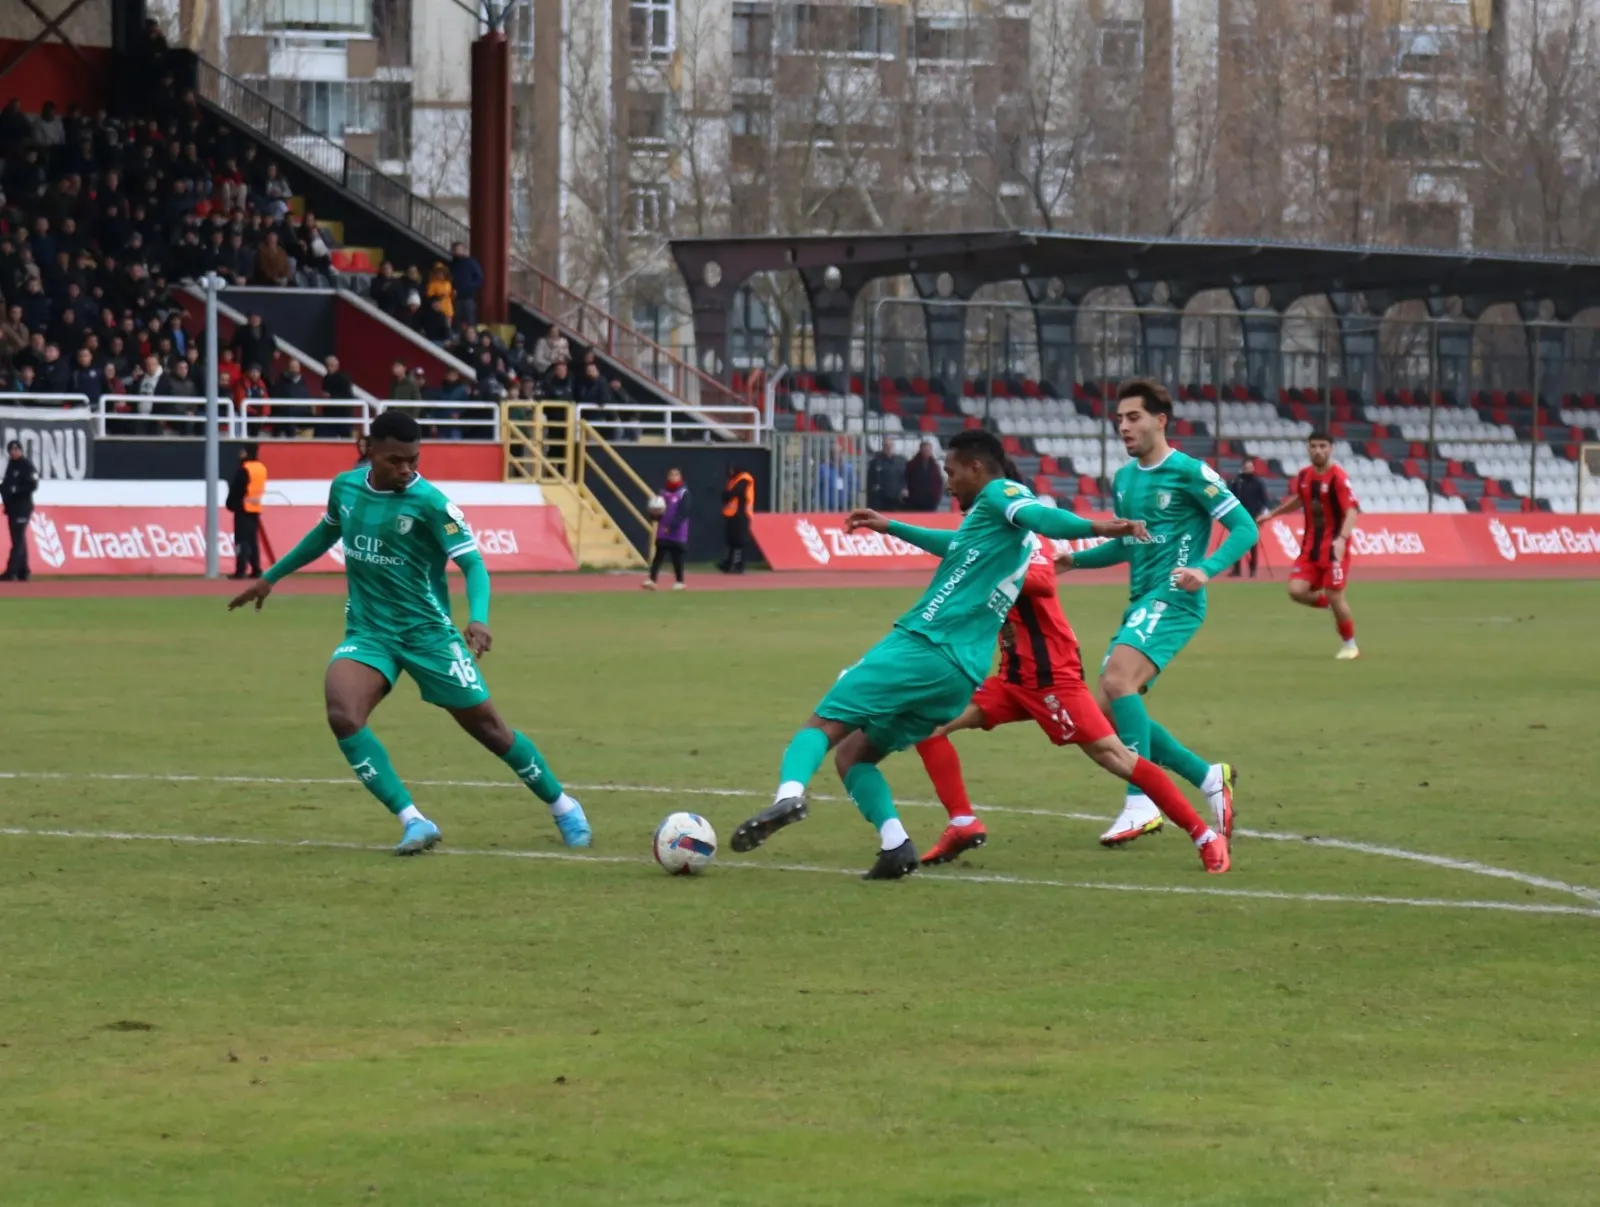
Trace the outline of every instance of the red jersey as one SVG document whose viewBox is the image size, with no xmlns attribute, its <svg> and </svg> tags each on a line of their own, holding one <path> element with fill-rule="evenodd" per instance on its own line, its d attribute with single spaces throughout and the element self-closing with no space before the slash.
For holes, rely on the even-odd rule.
<svg viewBox="0 0 1600 1207">
<path fill-rule="evenodd" d="M 1084 681 L 1078 642 L 1060 606 L 1052 557 L 1035 551 L 1024 579 L 1022 590 L 1000 633 L 1001 663 L 999 675 L 1005 682 L 1029 688 L 1046 689 Z"/>
<path fill-rule="evenodd" d="M 1332 544 L 1339 534 L 1348 511 L 1359 507 L 1346 473 L 1340 466 L 1331 463 L 1321 474 L 1310 466 L 1303 468 L 1294 478 L 1292 488 L 1303 509 L 1305 521 L 1301 537 L 1301 560 L 1313 563 L 1329 563 L 1332 559 Z"/>
</svg>

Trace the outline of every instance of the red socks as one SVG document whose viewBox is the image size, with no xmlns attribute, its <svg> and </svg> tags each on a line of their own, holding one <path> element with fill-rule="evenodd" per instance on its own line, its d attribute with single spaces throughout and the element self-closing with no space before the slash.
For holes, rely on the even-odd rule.
<svg viewBox="0 0 1600 1207">
<path fill-rule="evenodd" d="M 1132 784 L 1146 795 L 1168 819 L 1185 830 L 1193 840 L 1200 838 L 1208 828 L 1207 824 L 1166 774 L 1154 764 L 1141 757 L 1136 764 L 1131 780 Z"/>
<path fill-rule="evenodd" d="M 1326 595 L 1320 592 L 1312 598 L 1311 606 L 1318 609 L 1326 609 L 1330 607 L 1330 603 Z"/>
<path fill-rule="evenodd" d="M 1355 631 L 1355 625 L 1353 619 L 1341 619 L 1336 622 L 1339 635 L 1344 641 L 1350 641 L 1354 639 Z"/>
<path fill-rule="evenodd" d="M 946 737 L 935 737 L 918 744 L 916 748 L 938 797 L 951 819 L 972 816 L 973 812 L 962 775 L 960 760 L 952 742 Z"/>
</svg>

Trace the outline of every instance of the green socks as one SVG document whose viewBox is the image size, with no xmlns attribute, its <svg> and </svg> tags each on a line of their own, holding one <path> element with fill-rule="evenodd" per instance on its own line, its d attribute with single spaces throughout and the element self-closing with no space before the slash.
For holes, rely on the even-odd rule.
<svg viewBox="0 0 1600 1207">
<path fill-rule="evenodd" d="M 560 800 L 564 792 L 563 787 L 550 771 L 542 755 L 534 743 L 518 730 L 510 748 L 501 758 L 539 799 L 548 805 L 553 805 Z"/>
<path fill-rule="evenodd" d="M 395 771 L 384 747 L 369 728 L 364 728 L 350 737 L 338 739 L 338 744 L 352 770 L 371 794 L 375 797 L 392 813 L 398 815 L 412 803 L 409 792 Z"/>
<path fill-rule="evenodd" d="M 1141 696 L 1136 693 L 1111 699 L 1111 714 L 1121 742 L 1137 755 L 1154 762 L 1151 750 L 1152 724 Z M 1127 790 L 1127 795 L 1144 795 L 1130 783 Z"/>
<path fill-rule="evenodd" d="M 1159 723 L 1149 720 L 1150 744 L 1149 760 L 1175 773 L 1203 791 L 1210 771 L 1210 764 L 1180 743 Z"/>
<path fill-rule="evenodd" d="M 808 727 L 796 732 L 784 753 L 780 769 L 780 797 L 801 793 L 814 776 L 827 755 L 830 743 L 827 734 L 819 728 Z"/>
<path fill-rule="evenodd" d="M 848 793 L 865 820 L 880 830 L 884 823 L 897 816 L 890 787 L 877 765 L 858 763 L 849 768 L 844 777 L 844 784 Z"/>
</svg>

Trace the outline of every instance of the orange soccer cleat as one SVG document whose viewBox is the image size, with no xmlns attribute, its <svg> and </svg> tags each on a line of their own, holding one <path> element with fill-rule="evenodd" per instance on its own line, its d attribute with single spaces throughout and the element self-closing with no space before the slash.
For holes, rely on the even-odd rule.
<svg viewBox="0 0 1600 1207">
<path fill-rule="evenodd" d="M 964 852 L 986 845 L 987 833 L 982 822 L 975 818 L 966 825 L 947 825 L 935 845 L 921 856 L 920 863 L 925 866 L 947 863 L 954 860 Z"/>
<path fill-rule="evenodd" d="M 1220 834 L 1215 834 L 1210 840 L 1199 846 L 1198 853 L 1206 872 L 1210 874 L 1226 874 L 1231 868 L 1230 852 L 1227 838 Z"/>
</svg>

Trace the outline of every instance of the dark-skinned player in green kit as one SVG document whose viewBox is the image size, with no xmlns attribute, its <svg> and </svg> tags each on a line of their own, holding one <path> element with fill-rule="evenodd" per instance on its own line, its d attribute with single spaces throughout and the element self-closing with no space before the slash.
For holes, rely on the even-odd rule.
<svg viewBox="0 0 1600 1207">
<path fill-rule="evenodd" d="M 448 711 L 460 726 L 507 765 L 549 809 L 566 846 L 587 847 L 591 842 L 590 826 L 578 802 L 566 793 L 531 740 L 505 723 L 491 699 L 476 663 L 493 644 L 489 628 L 490 580 L 474 536 L 462 512 L 418 472 L 421 451 L 418 421 L 401 411 L 386 411 L 371 423 L 369 462 L 332 480 L 325 515 L 292 551 L 228 605 L 231 610 L 253 603 L 258 612 L 278 580 L 320 558 L 342 540 L 348 588 L 344 635 L 325 672 L 326 716 L 343 756 L 367 790 L 398 818 L 404 829 L 395 853 L 408 856 L 428 850 L 440 842 L 440 828 L 418 810 L 383 746 L 366 722 L 403 672 L 415 681 L 424 700 Z M 464 634 L 457 631 L 450 612 L 446 565 L 452 559 L 464 574 L 469 615 Z"/>
<path fill-rule="evenodd" d="M 924 529 L 889 521 L 871 511 L 853 512 L 849 526 L 885 532 L 941 556 L 940 564 L 922 598 L 896 622 L 892 632 L 840 676 L 784 752 L 774 804 L 743 823 L 731 839 L 735 851 L 750 851 L 807 814 L 805 789 L 831 749 L 848 794 L 879 835 L 879 854 L 866 879 L 899 879 L 920 867 L 919 855 L 897 815 L 889 786 L 876 764 L 889 755 L 919 743 L 962 713 L 989 671 L 1000 628 L 1016 602 L 1040 535 L 1062 540 L 1095 536 L 1137 540 L 1145 533 L 1143 524 L 1125 519 L 1093 521 L 1040 504 L 1026 485 L 1005 477 L 1005 453 L 999 438 L 988 432 L 970 429 L 951 438 L 945 462 L 948 489 L 966 514 L 956 531 Z M 1186 816 L 1173 816 L 1176 823 L 1210 833 L 1181 796 Z"/>
<path fill-rule="evenodd" d="M 1136 753 L 1190 781 L 1208 797 L 1218 829 L 1230 839 L 1233 831 L 1235 771 L 1230 763 L 1211 763 L 1188 749 L 1149 716 L 1142 695 L 1199 630 L 1207 613 L 1206 583 L 1238 561 L 1257 542 L 1257 525 L 1210 466 L 1169 446 L 1166 432 L 1174 410 L 1169 393 L 1155 381 L 1134 378 L 1118 388 L 1117 430 L 1131 459 L 1113 478 L 1114 514 L 1143 521 L 1149 529 L 1149 542 L 1117 540 L 1057 558 L 1058 569 L 1108 567 L 1125 561 L 1130 567 L 1130 602 L 1102 664 L 1096 693 L 1124 744 Z M 1120 845 L 1161 828 L 1163 816 L 1149 797 L 1130 785 L 1121 814 L 1099 840 L 1106 846 Z M 1228 532 L 1220 547 L 1207 557 L 1214 522 L 1220 522 Z"/>
</svg>

